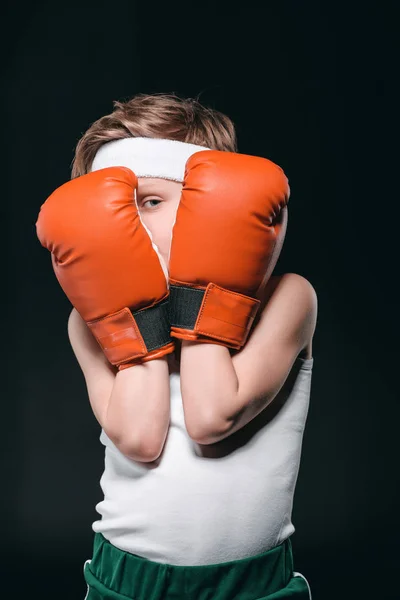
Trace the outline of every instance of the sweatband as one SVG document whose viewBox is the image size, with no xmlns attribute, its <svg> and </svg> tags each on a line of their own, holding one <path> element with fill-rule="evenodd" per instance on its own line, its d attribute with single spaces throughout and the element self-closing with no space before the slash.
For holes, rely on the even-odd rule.
<svg viewBox="0 0 400 600">
<path fill-rule="evenodd" d="M 131 137 L 108 142 L 101 146 L 97 152 L 92 164 L 91 171 L 95 171 L 112 166 L 122 166 L 127 167 L 133 171 L 137 177 L 148 177 L 165 179 L 183 183 L 186 163 L 190 156 L 197 152 L 211 149 L 209 148 L 184 142 L 160 138 Z"/>
</svg>

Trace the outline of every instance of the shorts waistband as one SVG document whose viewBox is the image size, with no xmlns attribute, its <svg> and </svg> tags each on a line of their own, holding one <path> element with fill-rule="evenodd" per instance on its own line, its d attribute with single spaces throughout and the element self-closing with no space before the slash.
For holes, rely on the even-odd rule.
<svg viewBox="0 0 400 600">
<path fill-rule="evenodd" d="M 276 592 L 286 587 L 293 574 L 293 555 L 290 537 L 278 546 L 264 553 L 243 559 L 216 564 L 197 566 L 182 566 L 160 563 L 126 552 L 114 546 L 100 533 L 96 531 L 94 538 L 92 559 L 85 567 L 85 578 L 89 586 L 102 587 L 112 598 L 112 592 L 136 600 L 180 600 L 204 598 L 215 600 L 229 600 L 235 597 L 239 597 L 244 600 L 253 600 Z"/>
</svg>

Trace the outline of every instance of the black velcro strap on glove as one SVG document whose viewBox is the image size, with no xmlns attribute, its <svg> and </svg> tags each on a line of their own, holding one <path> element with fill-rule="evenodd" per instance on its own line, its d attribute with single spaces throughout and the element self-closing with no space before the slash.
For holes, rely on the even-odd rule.
<svg viewBox="0 0 400 600">
<path fill-rule="evenodd" d="M 169 291 L 170 295 L 170 322 L 171 326 L 192 330 L 194 330 L 197 319 L 205 292 L 205 290 L 195 288 L 176 286 L 170 285 Z"/>
<path fill-rule="evenodd" d="M 170 335 L 170 325 L 169 306 L 170 300 L 168 298 L 149 308 L 142 309 L 136 312 L 131 312 L 134 318 L 141 334 L 146 347 L 149 352 L 162 347 L 173 341 Z"/>
</svg>

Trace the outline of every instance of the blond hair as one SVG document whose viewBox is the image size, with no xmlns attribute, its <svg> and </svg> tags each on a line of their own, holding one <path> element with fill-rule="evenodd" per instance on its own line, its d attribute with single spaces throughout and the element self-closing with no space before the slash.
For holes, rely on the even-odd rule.
<svg viewBox="0 0 400 600">
<path fill-rule="evenodd" d="M 137 94 L 128 101 L 113 101 L 113 111 L 94 122 L 78 141 L 72 165 L 72 179 L 89 172 L 94 158 L 99 148 L 104 144 L 113 140 L 134 137 L 145 137 L 170 139 L 204 146 L 217 150 L 237 152 L 237 141 L 235 127 L 231 119 L 217 110 L 205 107 L 197 99 L 183 98 L 175 94 Z"/>
</svg>

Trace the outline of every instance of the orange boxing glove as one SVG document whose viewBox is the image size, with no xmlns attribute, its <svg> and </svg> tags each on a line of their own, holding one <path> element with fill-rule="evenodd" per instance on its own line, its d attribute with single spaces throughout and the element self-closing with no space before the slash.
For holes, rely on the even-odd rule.
<svg viewBox="0 0 400 600">
<path fill-rule="evenodd" d="M 66 183 L 53 192 L 41 207 L 36 226 L 39 240 L 52 254 L 52 263 L 57 278 L 66 295 L 89 327 L 110 363 L 121 369 L 161 357 L 174 351 L 174 343 L 170 336 L 168 312 L 169 295 L 166 268 L 140 219 L 136 204 L 137 177 L 130 169 L 123 167 L 109 167 L 87 174 Z"/>
<path fill-rule="evenodd" d="M 286 228 L 284 216 L 290 193 L 287 177 L 279 166 L 264 158 L 222 151 L 200 151 L 191 156 L 186 165 L 185 178 L 173 232 L 170 259 L 170 304 L 171 336 L 180 339 L 220 344 L 238 350 L 244 345 L 260 304 L 258 296 L 265 286 L 279 256 Z"/>
</svg>

